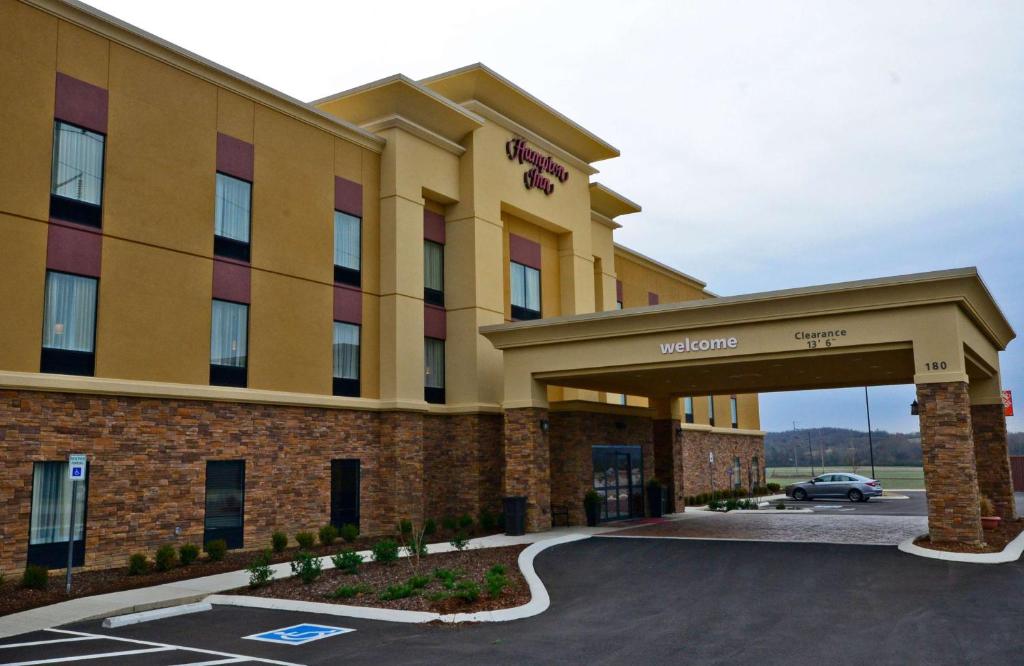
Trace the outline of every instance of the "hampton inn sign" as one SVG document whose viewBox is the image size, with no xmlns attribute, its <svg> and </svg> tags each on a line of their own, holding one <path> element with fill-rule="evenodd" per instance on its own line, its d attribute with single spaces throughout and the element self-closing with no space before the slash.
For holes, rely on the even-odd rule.
<svg viewBox="0 0 1024 666">
<path fill-rule="evenodd" d="M 521 164 L 525 163 L 533 165 L 524 175 L 524 182 L 526 189 L 538 188 L 548 196 L 554 191 L 554 182 L 545 174 L 549 174 L 563 184 L 568 180 L 569 174 L 565 166 L 558 163 L 549 155 L 543 155 L 538 151 L 530 147 L 525 139 L 515 137 L 506 142 L 506 153 L 509 159 Z"/>
</svg>

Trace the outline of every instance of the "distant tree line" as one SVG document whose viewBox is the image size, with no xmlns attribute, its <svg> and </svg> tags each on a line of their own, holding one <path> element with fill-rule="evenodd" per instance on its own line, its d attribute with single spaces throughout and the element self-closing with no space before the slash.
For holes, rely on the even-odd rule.
<svg viewBox="0 0 1024 666">
<path fill-rule="evenodd" d="M 768 432 L 765 439 L 766 463 L 769 467 L 809 466 L 813 460 L 813 465 L 840 466 L 866 465 L 869 461 L 868 432 L 838 428 L 813 428 L 793 431 Z M 921 466 L 921 446 L 919 433 L 892 433 L 876 429 L 872 434 L 875 464 L 886 466 Z M 1009 433 L 1010 455 L 1024 455 L 1024 432 Z"/>
</svg>

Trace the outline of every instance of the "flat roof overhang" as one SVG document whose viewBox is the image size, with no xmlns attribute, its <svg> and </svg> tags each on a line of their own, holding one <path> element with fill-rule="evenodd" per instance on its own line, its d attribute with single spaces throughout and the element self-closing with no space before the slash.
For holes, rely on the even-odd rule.
<svg viewBox="0 0 1024 666">
<path fill-rule="evenodd" d="M 780 391 L 851 386 L 958 381 L 998 380 L 998 355 L 1016 335 L 973 267 L 577 315 L 482 327 L 480 332 L 505 354 L 505 407 L 545 405 L 546 384 L 655 397 Z"/>
</svg>

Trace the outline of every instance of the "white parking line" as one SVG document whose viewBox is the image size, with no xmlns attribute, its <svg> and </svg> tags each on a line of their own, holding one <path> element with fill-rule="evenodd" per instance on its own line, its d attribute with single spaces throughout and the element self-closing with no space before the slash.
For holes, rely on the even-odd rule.
<svg viewBox="0 0 1024 666">
<path fill-rule="evenodd" d="M 97 640 L 98 637 L 88 636 L 84 636 L 78 637 L 46 640 L 28 642 L 9 644 L 0 645 L 0 649 L 35 646 L 52 644 L 92 640 Z"/>
<path fill-rule="evenodd" d="M 46 629 L 46 631 L 77 636 L 100 638 L 136 644 L 157 647 L 187 651 L 245 661 L 250 661 L 281 666 L 303 666 L 293 662 L 289 662 L 218 651 L 182 645 L 171 644 L 119 637 L 115 636 L 59 629 Z"/>
<path fill-rule="evenodd" d="M 44 664 L 59 663 L 105 658 L 110 658 L 148 653 L 163 652 L 178 649 L 174 647 L 167 646 L 105 653 L 101 653 L 62 657 L 58 658 L 34 660 L 4 664 L 3 666 L 31 666 Z"/>
<path fill-rule="evenodd" d="M 240 657 L 238 658 L 232 658 L 200 662 L 183 662 L 179 664 L 175 664 L 174 666 L 214 666 L 224 664 L 228 664 L 241 663 L 249 659 L 244 657 Z"/>
</svg>

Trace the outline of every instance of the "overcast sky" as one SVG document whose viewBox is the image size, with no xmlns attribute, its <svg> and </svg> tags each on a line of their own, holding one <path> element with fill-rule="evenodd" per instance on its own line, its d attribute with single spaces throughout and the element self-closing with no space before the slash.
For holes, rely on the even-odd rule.
<svg viewBox="0 0 1024 666">
<path fill-rule="evenodd" d="M 962 266 L 977 266 L 1014 328 L 1024 332 L 1024 239 L 1024 2 L 628 2 L 418 2 L 358 3 L 93 0 L 94 6 L 294 97 L 311 100 L 399 72 L 418 79 L 480 60 L 622 150 L 622 157 L 599 164 L 598 180 L 641 204 L 645 212 L 622 219 L 619 241 L 707 281 L 713 291 L 725 295 Z M 762 395 L 762 426 L 770 430 L 817 426 L 865 427 L 863 389 Z M 919 429 L 909 410 L 914 387 L 871 388 L 873 427 L 905 432 Z M 1017 340 L 1002 356 L 1003 386 L 1015 389 L 1024 414 L 1024 344 Z M 1024 418 L 1009 418 L 1010 430 L 1024 430 Z"/>
</svg>

